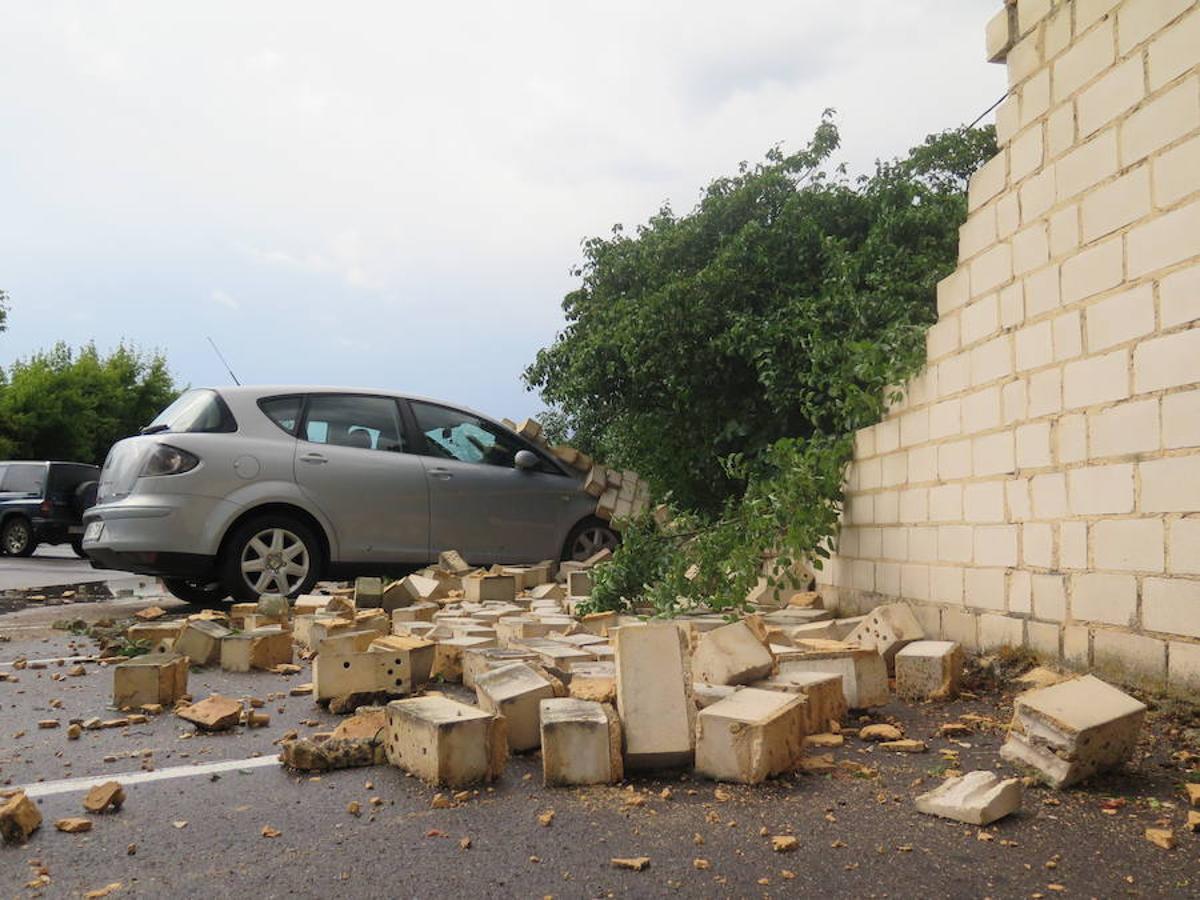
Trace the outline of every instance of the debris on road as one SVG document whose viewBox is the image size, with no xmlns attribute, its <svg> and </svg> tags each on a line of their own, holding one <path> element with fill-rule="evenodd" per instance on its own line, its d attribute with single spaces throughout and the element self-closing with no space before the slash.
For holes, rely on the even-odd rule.
<svg viewBox="0 0 1200 900">
<path fill-rule="evenodd" d="M 42 816 L 36 805 L 23 791 L 19 791 L 0 804 L 0 836 L 6 844 L 20 844 L 25 842 L 33 832 L 41 826 Z"/>
<path fill-rule="evenodd" d="M 123 787 L 119 782 L 110 780 L 91 788 L 85 796 L 83 806 L 86 811 L 93 814 L 99 814 L 119 811 L 126 799 L 126 795 Z"/>
<path fill-rule="evenodd" d="M 957 695 L 963 667 L 963 654 L 960 646 L 957 642 L 919 640 L 908 644 L 896 653 L 894 663 L 897 694 L 903 699 L 917 701 L 950 699 Z"/>
<path fill-rule="evenodd" d="M 113 672 L 113 706 L 119 709 L 133 709 L 149 703 L 172 704 L 187 692 L 189 661 L 187 657 L 169 651 L 135 657 L 115 666 Z"/>
<path fill-rule="evenodd" d="M 213 694 L 204 700 L 191 705 L 182 707 L 175 712 L 177 716 L 205 731 L 223 731 L 234 727 L 241 722 L 242 705 L 239 701 Z"/>
<path fill-rule="evenodd" d="M 91 831 L 93 824 L 91 820 L 81 817 L 69 817 L 60 819 L 55 822 L 55 828 L 59 831 L 70 834 L 76 834 Z"/>
<path fill-rule="evenodd" d="M 621 723 L 612 707 L 598 702 L 571 698 L 551 698 L 540 701 L 540 732 L 544 783 L 548 786 L 582 785 L 615 783 L 623 778 L 622 740 Z"/>
<path fill-rule="evenodd" d="M 1023 796 L 1022 781 L 1017 778 L 1002 779 L 993 772 L 983 770 L 948 779 L 933 790 L 917 797 L 915 803 L 917 809 L 924 813 L 979 826 L 986 826 L 1020 809 Z"/>
<path fill-rule="evenodd" d="M 641 857 L 623 858 L 615 857 L 611 859 L 611 864 L 615 867 L 639 872 L 644 870 L 649 867 L 651 861 L 649 857 Z"/>
</svg>

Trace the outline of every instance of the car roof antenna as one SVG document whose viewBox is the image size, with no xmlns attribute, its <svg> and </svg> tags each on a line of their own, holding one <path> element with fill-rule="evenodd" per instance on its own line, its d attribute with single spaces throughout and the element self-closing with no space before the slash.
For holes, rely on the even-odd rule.
<svg viewBox="0 0 1200 900">
<path fill-rule="evenodd" d="M 240 386 L 240 382 L 232 370 L 227 361 L 211 337 L 212 336 L 208 336 L 207 339 L 210 344 L 229 374 L 235 385 Z"/>
</svg>

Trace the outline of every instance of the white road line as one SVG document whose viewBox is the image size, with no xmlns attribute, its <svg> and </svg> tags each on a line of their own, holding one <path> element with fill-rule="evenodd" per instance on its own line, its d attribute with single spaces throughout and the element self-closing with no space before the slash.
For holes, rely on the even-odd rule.
<svg viewBox="0 0 1200 900">
<path fill-rule="evenodd" d="M 115 780 L 125 787 L 138 784 L 178 778 L 206 775 L 240 769 L 254 769 L 280 765 L 278 758 L 275 754 L 238 760 L 232 760 L 196 765 L 178 766 L 152 771 L 139 771 L 120 774 L 86 776 L 47 782 L 39 782 L 16 788 L 23 791 L 31 798 L 43 797 L 67 793 L 85 791 L 96 785 Z"/>
<path fill-rule="evenodd" d="M 33 660 L 27 660 L 27 664 L 38 664 L 53 665 L 61 661 L 65 664 L 84 662 L 98 662 L 99 657 L 91 656 L 62 656 L 50 658 Z M 15 661 L 8 662 L 0 662 L 0 667 L 11 667 Z"/>
</svg>

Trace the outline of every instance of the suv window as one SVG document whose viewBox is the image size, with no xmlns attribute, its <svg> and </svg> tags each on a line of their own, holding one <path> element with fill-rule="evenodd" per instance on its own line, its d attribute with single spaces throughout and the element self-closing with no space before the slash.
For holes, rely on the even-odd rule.
<svg viewBox="0 0 1200 900">
<path fill-rule="evenodd" d="M 300 415 L 301 407 L 303 398 L 299 396 L 286 396 L 282 397 L 264 398 L 258 402 L 259 407 L 272 422 L 289 434 L 295 435 Z"/>
<path fill-rule="evenodd" d="M 357 395 L 313 395 L 309 397 L 304 427 L 304 436 L 309 442 L 356 448 L 404 452 L 406 448 L 400 432 L 397 403 L 391 398 Z"/>
<path fill-rule="evenodd" d="M 80 485 L 88 481 L 98 481 L 99 470 L 94 467 L 81 465 L 59 464 L 51 463 L 49 477 L 49 493 L 56 498 L 73 497 Z"/>
<path fill-rule="evenodd" d="M 531 448 L 513 434 L 474 415 L 446 407 L 411 400 L 411 407 L 419 430 L 424 435 L 427 455 L 466 462 L 513 468 L 517 451 Z M 537 471 L 562 474 L 537 454 L 542 461 Z"/>
<path fill-rule="evenodd" d="M 3 480 L 0 484 L 0 491 L 41 495 L 46 477 L 46 466 L 39 464 L 9 464 L 3 475 Z"/>
<path fill-rule="evenodd" d="M 224 433 L 237 431 L 237 426 L 232 414 L 217 392 L 210 389 L 187 390 L 164 410 L 147 426 L 143 429 L 143 433 L 158 432 L 189 433 Z"/>
</svg>

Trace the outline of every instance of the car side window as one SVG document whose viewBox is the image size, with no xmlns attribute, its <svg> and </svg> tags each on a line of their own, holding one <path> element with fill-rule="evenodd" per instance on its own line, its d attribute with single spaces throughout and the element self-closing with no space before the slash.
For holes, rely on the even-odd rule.
<svg viewBox="0 0 1200 900">
<path fill-rule="evenodd" d="M 285 396 L 279 397 L 265 398 L 259 401 L 258 405 L 265 415 L 276 425 L 289 434 L 295 436 L 302 404 L 302 396 Z"/>
<path fill-rule="evenodd" d="M 46 467 L 42 465 L 32 465 L 10 464 L 4 474 L 3 482 L 0 486 L 0 490 L 7 492 L 35 494 L 41 494 L 44 486 L 46 475 Z"/>
<path fill-rule="evenodd" d="M 517 450 L 528 449 L 518 438 L 495 425 L 468 413 L 439 405 L 412 401 L 411 406 L 419 431 L 424 435 L 427 455 L 464 462 L 514 468 Z"/>
<path fill-rule="evenodd" d="M 399 426 L 397 403 L 392 398 L 360 395 L 312 395 L 309 399 L 304 425 L 304 438 L 309 442 L 371 450 L 407 452 Z"/>
</svg>

